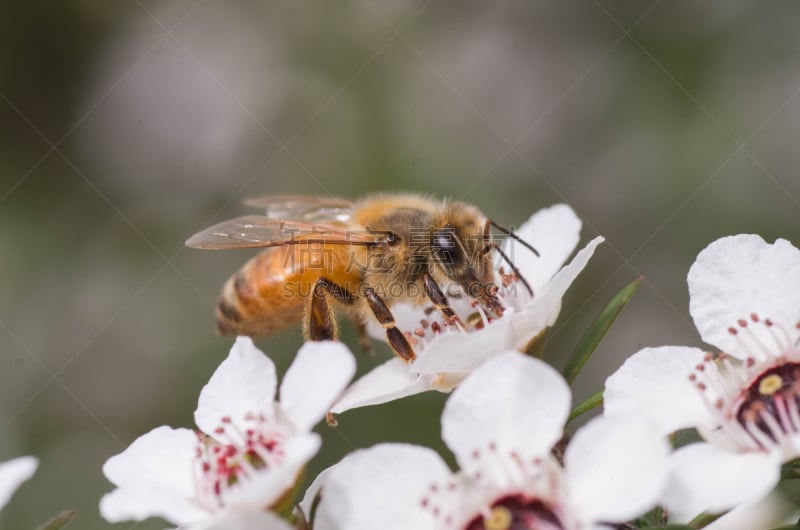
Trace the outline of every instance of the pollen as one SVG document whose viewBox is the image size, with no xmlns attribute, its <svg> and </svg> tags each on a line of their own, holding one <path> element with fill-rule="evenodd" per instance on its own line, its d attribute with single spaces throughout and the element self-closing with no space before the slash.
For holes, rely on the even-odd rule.
<svg viewBox="0 0 800 530">
<path fill-rule="evenodd" d="M 783 379 L 777 374 L 771 374 L 760 381 L 758 389 L 759 389 L 759 393 L 766 396 L 770 396 L 774 394 L 782 388 L 784 384 Z"/>
<path fill-rule="evenodd" d="M 484 519 L 484 526 L 486 530 L 507 530 L 510 528 L 513 521 L 513 516 L 511 511 L 505 506 L 495 506 L 491 511 Z"/>
</svg>

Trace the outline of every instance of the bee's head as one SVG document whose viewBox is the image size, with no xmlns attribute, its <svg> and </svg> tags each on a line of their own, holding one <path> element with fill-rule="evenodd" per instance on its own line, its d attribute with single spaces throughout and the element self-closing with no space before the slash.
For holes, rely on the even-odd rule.
<svg viewBox="0 0 800 530">
<path fill-rule="evenodd" d="M 494 294 L 496 288 L 493 283 L 494 274 L 490 253 L 486 249 L 490 235 L 486 218 L 474 207 L 461 203 L 448 203 L 434 222 L 430 235 L 431 260 L 434 268 L 448 280 L 461 286 L 469 296 L 480 300 L 490 307 L 499 305 Z"/>
</svg>

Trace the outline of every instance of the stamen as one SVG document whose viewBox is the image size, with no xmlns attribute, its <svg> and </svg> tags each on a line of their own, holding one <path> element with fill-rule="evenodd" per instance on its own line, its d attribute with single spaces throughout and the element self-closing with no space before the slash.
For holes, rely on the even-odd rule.
<svg viewBox="0 0 800 530">
<path fill-rule="evenodd" d="M 503 506 L 495 506 L 491 511 L 488 517 L 484 517 L 484 525 L 487 530 L 508 530 L 513 522 L 513 517 L 511 511 L 507 508 Z"/>
</svg>

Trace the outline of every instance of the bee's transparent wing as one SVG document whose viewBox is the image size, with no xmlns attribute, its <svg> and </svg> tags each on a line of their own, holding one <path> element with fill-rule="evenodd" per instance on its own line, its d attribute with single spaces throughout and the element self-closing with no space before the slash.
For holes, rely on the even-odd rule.
<svg viewBox="0 0 800 530">
<path fill-rule="evenodd" d="M 274 219 L 312 223 L 337 224 L 350 222 L 352 215 L 353 201 L 340 198 L 321 196 L 287 195 L 273 195 L 246 199 L 243 203 L 248 206 L 264 209 L 266 217 Z"/>
<path fill-rule="evenodd" d="M 210 227 L 192 236 L 186 241 L 186 245 L 193 248 L 208 249 L 226 249 L 280 246 L 290 244 L 314 243 L 360 245 L 373 245 L 385 243 L 391 240 L 391 234 L 371 232 L 364 228 L 356 225 L 341 225 L 335 226 L 277 219 L 256 215 L 250 215 L 229 220 Z"/>
</svg>

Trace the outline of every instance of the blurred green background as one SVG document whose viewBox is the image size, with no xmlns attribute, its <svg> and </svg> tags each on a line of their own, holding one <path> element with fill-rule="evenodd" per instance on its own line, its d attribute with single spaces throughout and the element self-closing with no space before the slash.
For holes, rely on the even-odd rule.
<svg viewBox="0 0 800 530">
<path fill-rule="evenodd" d="M 231 339 L 214 336 L 213 307 L 220 286 L 253 252 L 202 252 L 183 248 L 185 237 L 210 224 L 248 211 L 239 204 L 247 196 L 284 192 L 357 196 L 377 190 L 413 190 L 469 201 L 500 222 L 517 225 L 538 208 L 567 201 L 584 221 L 583 242 L 600 233 L 608 239 L 567 296 L 559 323 L 549 334 L 546 356 L 559 366 L 595 314 L 618 289 L 642 273 L 647 281 L 575 384 L 576 401 L 595 391 L 624 358 L 645 345 L 700 343 L 689 317 L 685 275 L 697 252 L 718 236 L 750 231 L 800 242 L 800 148 L 800 45 L 797 2 L 591 1 L 295 1 L 143 0 L 124 2 L 46 1 L 5 3 L 0 26 L 0 460 L 29 453 L 41 458 L 41 467 L 0 516 L 2 529 L 32 528 L 61 509 L 78 508 L 74 529 L 109 528 L 98 514 L 97 501 L 111 487 L 101 474 L 102 462 L 157 425 L 190 426 L 199 390 L 228 351 Z M 429 394 L 341 415 L 339 429 L 320 427 L 325 447 L 309 467 L 311 476 L 352 449 L 391 439 L 441 447 L 437 421 L 445 396 Z M 284 370 L 301 343 L 300 331 L 257 342 Z M 358 356 L 361 372 L 389 357 L 381 344 L 376 359 Z M 151 521 L 119 528 L 162 529 L 164 522 Z M 344 339 L 358 353 L 352 328 L 346 325 Z"/>
</svg>

